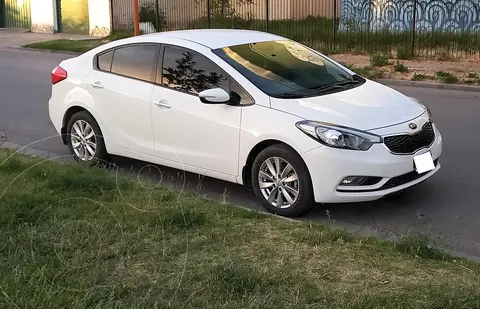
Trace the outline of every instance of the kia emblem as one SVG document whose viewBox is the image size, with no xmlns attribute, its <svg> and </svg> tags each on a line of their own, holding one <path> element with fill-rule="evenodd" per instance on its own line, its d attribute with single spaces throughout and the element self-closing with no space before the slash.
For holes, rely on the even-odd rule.
<svg viewBox="0 0 480 309">
<path fill-rule="evenodd" d="M 417 127 L 418 126 L 414 123 L 410 123 L 409 126 L 412 130 L 416 129 Z"/>
</svg>

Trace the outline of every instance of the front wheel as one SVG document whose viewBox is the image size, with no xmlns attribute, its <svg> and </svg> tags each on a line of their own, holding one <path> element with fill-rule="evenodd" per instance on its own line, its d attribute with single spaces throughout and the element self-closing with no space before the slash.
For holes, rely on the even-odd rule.
<svg viewBox="0 0 480 309">
<path fill-rule="evenodd" d="M 299 216 L 309 211 L 313 205 L 313 191 L 309 173 L 301 157 L 288 147 L 283 145 L 274 145 L 265 149 L 258 155 L 253 164 L 252 171 L 252 183 L 254 191 L 257 196 L 268 211 L 282 216 L 291 217 Z"/>
</svg>

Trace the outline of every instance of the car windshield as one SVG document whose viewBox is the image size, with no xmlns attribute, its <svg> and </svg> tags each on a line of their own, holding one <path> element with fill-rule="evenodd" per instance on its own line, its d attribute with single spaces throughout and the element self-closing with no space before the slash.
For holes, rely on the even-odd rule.
<svg viewBox="0 0 480 309">
<path fill-rule="evenodd" d="M 363 83 L 340 67 L 327 59 L 320 54 L 300 44 L 290 40 L 280 40 L 237 45 L 213 50 L 213 52 L 228 63 L 248 79 L 261 90 L 270 96 L 279 98 L 302 97 L 317 95 L 333 90 L 338 91 L 345 89 L 347 84 L 351 85 Z M 328 87 L 334 85 L 340 87 Z"/>
</svg>

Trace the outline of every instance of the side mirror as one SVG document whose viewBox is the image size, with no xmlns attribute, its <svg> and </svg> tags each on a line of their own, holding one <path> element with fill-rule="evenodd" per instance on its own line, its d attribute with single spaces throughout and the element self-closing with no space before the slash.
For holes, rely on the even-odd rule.
<svg viewBox="0 0 480 309">
<path fill-rule="evenodd" d="M 220 88 L 213 88 L 215 89 L 210 89 L 200 92 L 199 95 L 201 102 L 208 104 L 225 104 L 230 102 L 231 98 L 229 94 L 224 90 Z"/>
</svg>

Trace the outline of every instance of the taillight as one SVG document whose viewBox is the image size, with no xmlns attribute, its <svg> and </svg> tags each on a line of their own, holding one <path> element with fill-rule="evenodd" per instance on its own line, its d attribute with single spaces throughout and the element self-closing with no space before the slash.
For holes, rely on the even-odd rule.
<svg viewBox="0 0 480 309">
<path fill-rule="evenodd" d="M 52 84 L 53 85 L 67 78 L 67 71 L 66 71 L 62 68 L 59 66 L 58 66 L 51 72 L 51 76 Z"/>
</svg>

